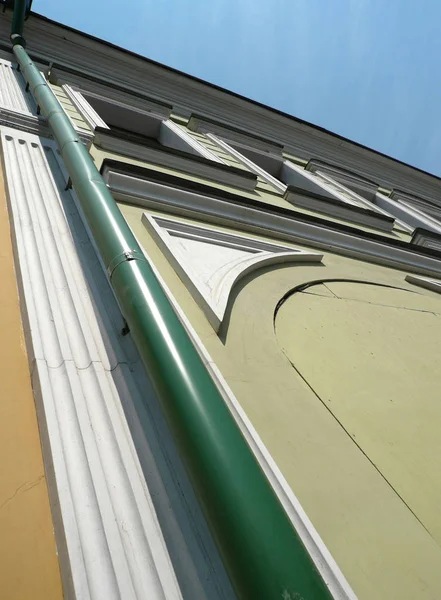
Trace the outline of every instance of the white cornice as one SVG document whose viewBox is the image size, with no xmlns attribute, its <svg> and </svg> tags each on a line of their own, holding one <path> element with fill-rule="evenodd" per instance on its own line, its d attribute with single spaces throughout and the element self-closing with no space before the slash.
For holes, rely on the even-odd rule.
<svg viewBox="0 0 441 600">
<path fill-rule="evenodd" d="M 195 152 L 195 153 L 208 159 L 215 162 L 222 164 L 227 164 L 216 155 L 198 141 L 191 135 L 190 135 L 186 129 L 180 126 L 169 119 L 168 120 L 163 121 L 162 126 L 165 127 L 182 139 L 187 147 L 191 147 Z"/>
<path fill-rule="evenodd" d="M 187 216 L 206 222 L 210 222 L 271 237 L 277 240 L 301 244 L 322 250 L 328 250 L 359 259 L 431 276 L 441 276 L 441 259 L 415 252 L 411 247 L 389 244 L 379 239 L 374 239 L 370 236 L 328 228 L 323 225 L 296 219 L 295 215 L 290 216 L 276 212 L 264 210 L 164 185 L 105 167 L 103 174 L 115 197 L 126 202 L 131 202 L 144 207 Z"/>
<path fill-rule="evenodd" d="M 128 90 L 144 94 L 148 97 L 168 102 L 179 107 L 189 108 L 191 112 L 229 123 L 233 126 L 257 135 L 276 143 L 283 144 L 286 151 L 307 160 L 316 158 L 354 172 L 387 188 L 403 188 L 416 195 L 429 198 L 440 196 L 441 182 L 436 178 L 312 126 L 220 90 L 154 63 L 129 54 L 43 20 L 31 16 L 26 23 L 26 34 L 29 52 L 36 54 L 43 60 L 72 67 L 90 75 L 102 78 L 110 86 L 116 84 Z M 7 40 L 9 36 L 10 16 L 6 15 L 0 21 L 0 37 Z"/>
<path fill-rule="evenodd" d="M 241 131 L 237 131 L 228 127 L 228 123 L 224 123 L 220 121 L 209 121 L 199 116 L 192 115 L 188 123 L 188 128 L 193 131 L 203 133 L 211 133 L 235 142 L 241 143 L 255 150 L 272 154 L 283 161 L 282 150 L 282 146 L 271 141 L 257 137 L 252 135 L 246 136 Z"/>
</svg>

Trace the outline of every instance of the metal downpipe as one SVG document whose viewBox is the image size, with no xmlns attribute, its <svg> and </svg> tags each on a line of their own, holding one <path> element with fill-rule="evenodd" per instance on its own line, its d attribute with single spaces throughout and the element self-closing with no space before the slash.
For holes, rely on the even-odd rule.
<svg viewBox="0 0 441 600">
<path fill-rule="evenodd" d="M 15 56 L 43 115 L 47 120 L 58 146 L 107 271 L 111 284 L 165 414 L 238 597 L 242 599 L 277 600 L 328 600 L 332 597 L 255 458 L 169 301 L 95 165 L 49 86 L 30 59 L 23 45 L 24 0 L 16 0 L 11 38 Z"/>
</svg>

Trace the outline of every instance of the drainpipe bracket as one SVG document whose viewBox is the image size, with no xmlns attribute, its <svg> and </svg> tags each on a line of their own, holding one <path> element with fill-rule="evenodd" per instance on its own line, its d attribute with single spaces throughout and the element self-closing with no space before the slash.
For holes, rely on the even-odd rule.
<svg viewBox="0 0 441 600">
<path fill-rule="evenodd" d="M 112 259 L 107 267 L 107 273 L 110 280 L 116 268 L 121 264 L 125 262 L 136 260 L 147 262 L 146 258 L 145 258 L 144 254 L 136 250 L 127 250 L 116 256 Z"/>
</svg>

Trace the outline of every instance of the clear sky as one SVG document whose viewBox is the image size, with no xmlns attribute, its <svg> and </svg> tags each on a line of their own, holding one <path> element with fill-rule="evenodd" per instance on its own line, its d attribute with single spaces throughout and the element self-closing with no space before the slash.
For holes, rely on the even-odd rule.
<svg viewBox="0 0 441 600">
<path fill-rule="evenodd" d="M 216 84 L 320 126 L 418 167 L 441 176 L 441 0 L 69 0 L 33 0 L 33 11 L 126 48 L 150 58 Z"/>
</svg>

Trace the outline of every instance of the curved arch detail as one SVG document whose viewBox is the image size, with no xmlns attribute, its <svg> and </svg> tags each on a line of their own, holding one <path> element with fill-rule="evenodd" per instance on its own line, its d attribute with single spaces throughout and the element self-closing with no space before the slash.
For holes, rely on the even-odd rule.
<svg viewBox="0 0 441 600">
<path fill-rule="evenodd" d="M 158 217 L 148 213 L 143 214 L 143 224 L 155 240 L 208 319 L 213 328 L 218 332 L 224 318 L 233 287 L 244 277 L 265 266 L 285 264 L 289 263 L 322 262 L 323 254 L 308 252 L 280 244 L 247 237 L 239 234 L 215 230 L 211 228 L 166 217 Z"/>
</svg>

